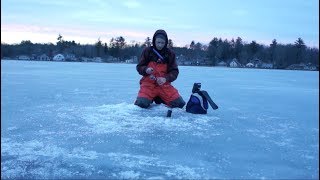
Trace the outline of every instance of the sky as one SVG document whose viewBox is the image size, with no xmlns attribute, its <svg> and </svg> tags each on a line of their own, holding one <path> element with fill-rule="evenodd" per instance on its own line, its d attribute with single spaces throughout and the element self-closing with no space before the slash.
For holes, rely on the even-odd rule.
<svg viewBox="0 0 320 180">
<path fill-rule="evenodd" d="M 189 44 L 193 41 L 208 44 L 214 37 L 231 40 L 240 37 L 245 42 L 249 43 L 253 41 L 261 44 L 270 45 L 273 39 L 282 44 L 294 43 L 300 36 L 308 47 L 319 47 L 319 0 L 313 0 L 241 0 L 194 0 L 159 0 L 155 1 L 145 0 L 57 0 L 53 1 L 33 0 L 1 0 L 1 42 L 12 44 L 19 43 L 23 40 L 30 40 L 34 43 L 56 43 L 58 35 L 62 35 L 64 40 L 73 41 L 83 44 L 93 44 L 99 40 L 109 43 L 112 38 L 123 36 L 127 43 L 144 42 L 147 37 L 151 38 L 157 29 L 165 29 L 169 38 L 173 40 L 174 46 L 182 47 Z"/>
</svg>

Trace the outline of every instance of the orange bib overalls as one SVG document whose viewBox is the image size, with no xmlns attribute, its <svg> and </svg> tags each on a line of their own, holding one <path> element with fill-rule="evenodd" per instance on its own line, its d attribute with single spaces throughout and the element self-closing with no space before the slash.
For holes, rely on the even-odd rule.
<svg viewBox="0 0 320 180">
<path fill-rule="evenodd" d="M 138 93 L 138 97 L 141 97 L 146 98 L 152 101 L 155 97 L 159 96 L 165 103 L 166 105 L 170 106 L 170 102 L 180 97 L 178 90 L 173 87 L 170 82 L 167 82 L 162 85 L 158 85 L 155 79 L 148 75 L 149 76 L 143 76 L 140 81 L 140 89 Z M 160 77 L 165 77 L 165 76 L 167 72 L 167 64 L 159 63 L 152 61 L 151 60 L 147 66 L 153 68 L 153 74 L 152 74 L 155 78 Z"/>
</svg>

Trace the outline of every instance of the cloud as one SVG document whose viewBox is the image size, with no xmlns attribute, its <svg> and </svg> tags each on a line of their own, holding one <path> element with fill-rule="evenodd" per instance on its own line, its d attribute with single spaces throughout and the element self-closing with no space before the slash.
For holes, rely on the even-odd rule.
<svg viewBox="0 0 320 180">
<path fill-rule="evenodd" d="M 10 44 L 15 43 L 19 43 L 23 40 L 29 40 L 34 43 L 46 43 L 50 42 L 55 43 L 57 40 L 58 34 L 62 35 L 64 40 L 70 41 L 73 40 L 82 44 L 91 44 L 96 43 L 99 37 L 104 42 L 109 42 L 111 38 L 122 36 L 125 38 L 126 42 L 132 41 L 143 42 L 146 37 L 150 36 L 154 32 L 150 32 L 143 30 L 129 30 L 125 28 L 109 28 L 103 29 L 87 27 L 78 27 L 54 26 L 56 27 L 48 26 L 27 25 L 15 24 L 2 24 L 1 27 L 2 41 Z"/>
<path fill-rule="evenodd" d="M 82 11 L 80 12 L 76 12 L 71 15 L 72 19 L 78 20 L 83 22 L 84 25 L 89 23 L 93 26 L 105 27 L 124 28 L 130 28 L 128 29 L 137 28 L 144 28 L 153 29 L 158 26 L 167 27 L 180 30 L 188 30 L 196 28 L 198 26 L 185 22 L 177 22 L 176 20 L 163 16 L 150 15 L 146 17 L 144 14 L 136 14 L 132 16 L 122 14 L 116 15 L 109 15 L 104 12 L 98 11 L 94 13 L 86 12 Z"/>
</svg>

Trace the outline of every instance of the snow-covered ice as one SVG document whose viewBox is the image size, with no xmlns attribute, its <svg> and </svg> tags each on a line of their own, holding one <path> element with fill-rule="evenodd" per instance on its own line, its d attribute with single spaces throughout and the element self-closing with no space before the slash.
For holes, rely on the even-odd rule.
<svg viewBox="0 0 320 180">
<path fill-rule="evenodd" d="M 173 109 L 172 118 L 166 118 L 167 107 L 154 104 L 148 109 L 141 109 L 133 104 L 139 89 L 139 80 L 141 76 L 136 72 L 134 64 L 81 63 L 57 62 L 8 61 L 1 60 L 1 178 L 29 178 L 46 179 L 69 178 L 108 179 L 277 179 L 319 179 L 319 72 L 278 70 L 220 68 L 214 67 L 192 67 L 180 66 L 179 78 L 173 83 L 185 100 L 189 99 L 194 82 L 202 82 L 201 89 L 207 91 L 219 107 L 218 111 L 209 109 L 207 115 L 197 115 L 186 113 L 185 109 Z"/>
</svg>

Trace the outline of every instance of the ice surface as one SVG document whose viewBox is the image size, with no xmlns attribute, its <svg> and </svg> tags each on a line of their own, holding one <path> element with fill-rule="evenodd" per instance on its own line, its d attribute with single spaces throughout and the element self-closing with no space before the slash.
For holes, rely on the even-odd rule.
<svg viewBox="0 0 320 180">
<path fill-rule="evenodd" d="M 206 67 L 190 67 L 180 66 L 179 78 L 172 84 L 177 88 L 184 99 L 188 100 L 194 82 L 202 82 L 202 90 L 206 90 L 219 107 L 216 111 L 209 109 L 207 115 L 197 115 L 186 113 L 185 109 L 173 109 L 172 118 L 166 118 L 167 107 L 154 104 L 148 109 L 141 109 L 133 104 L 139 88 L 139 76 L 133 64 L 80 63 L 58 62 L 7 61 L 1 60 L 1 178 L 36 178 L 40 179 L 75 178 L 104 179 L 219 179 L 319 179 L 319 72 L 251 69 L 241 69 Z"/>
</svg>

